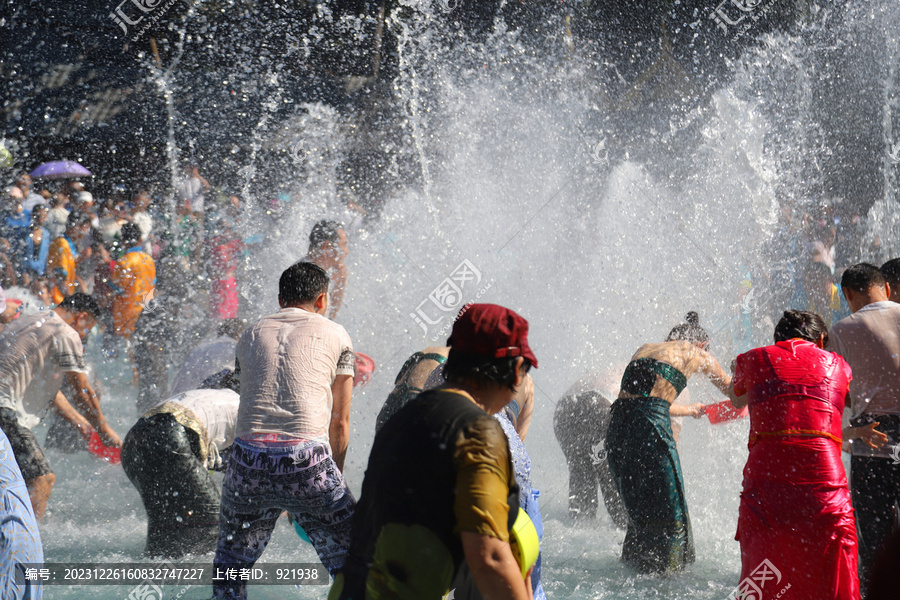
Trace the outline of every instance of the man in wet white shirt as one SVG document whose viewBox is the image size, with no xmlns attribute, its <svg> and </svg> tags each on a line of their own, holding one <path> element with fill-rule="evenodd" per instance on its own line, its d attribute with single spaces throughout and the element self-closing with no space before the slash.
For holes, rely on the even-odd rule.
<svg viewBox="0 0 900 600">
<path fill-rule="evenodd" d="M 214 564 L 214 573 L 250 568 L 259 559 L 270 538 L 278 517 L 285 510 L 304 529 L 326 568 L 333 574 L 343 566 L 348 549 L 355 501 L 341 474 L 349 440 L 349 426 L 354 360 L 351 341 L 344 328 L 324 317 L 328 307 L 328 276 L 322 268 L 312 263 L 298 262 L 283 272 L 279 284 L 279 312 L 265 317 L 244 333 L 238 344 L 235 376 L 240 380 L 240 402 L 235 440 L 224 479 L 218 543 Z M 246 581 L 221 579 L 213 581 L 215 598 L 246 598 Z"/>
<path fill-rule="evenodd" d="M 95 300 L 86 294 L 76 293 L 67 297 L 54 309 L 18 318 L 5 328 L 0 337 L 0 427 L 8 437 L 28 488 L 36 516 L 40 519 L 44 515 L 55 477 L 31 429 L 40 422 L 52 404 L 64 419 L 73 423 L 86 437 L 94 427 L 105 445 L 117 447 L 122 446 L 119 437 L 107 422 L 100 408 L 99 399 L 88 380 L 84 361 L 82 340 L 96 323 L 100 310 Z M 74 391 L 72 400 L 85 415 L 80 415 L 59 391 L 63 376 Z"/>
<path fill-rule="evenodd" d="M 894 504 L 900 502 L 900 462 L 894 459 L 900 454 L 900 304 L 890 301 L 890 288 L 879 268 L 870 264 L 863 263 L 848 268 L 842 276 L 841 288 L 853 314 L 834 325 L 829 335 L 828 349 L 842 355 L 851 366 L 850 401 L 853 428 L 845 429 L 845 439 L 850 439 L 851 465 L 851 491 L 859 532 L 859 569 L 862 588 L 875 555 L 891 531 Z"/>
</svg>

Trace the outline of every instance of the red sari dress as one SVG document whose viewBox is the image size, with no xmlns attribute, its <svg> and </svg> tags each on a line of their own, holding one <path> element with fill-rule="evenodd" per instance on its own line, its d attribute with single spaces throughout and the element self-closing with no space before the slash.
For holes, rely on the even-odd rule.
<svg viewBox="0 0 900 600">
<path fill-rule="evenodd" d="M 851 376 L 851 368 L 841 356 L 820 349 L 814 344 L 798 338 L 738 355 L 733 387 L 738 395 L 749 394 L 750 425 L 749 455 L 744 474 L 736 539 L 740 541 L 742 558 L 741 591 L 761 598 L 778 597 L 782 600 L 858 600 L 860 596 L 857 569 L 857 537 L 848 484 L 841 458 L 841 418 Z"/>
</svg>

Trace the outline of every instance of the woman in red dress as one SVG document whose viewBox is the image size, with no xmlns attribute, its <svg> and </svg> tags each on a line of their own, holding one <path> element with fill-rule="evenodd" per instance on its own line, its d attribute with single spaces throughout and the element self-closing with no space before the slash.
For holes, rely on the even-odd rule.
<svg viewBox="0 0 900 600">
<path fill-rule="evenodd" d="M 852 371 L 841 356 L 824 350 L 828 330 L 822 318 L 811 312 L 787 311 L 775 329 L 775 345 L 755 349 L 737 357 L 733 382 L 735 407 L 750 406 L 749 458 L 745 467 L 736 539 L 740 541 L 742 561 L 741 591 L 765 598 L 777 597 L 783 600 L 858 600 L 860 596 L 857 568 L 857 536 L 847 479 L 841 459 L 841 419 Z"/>
</svg>

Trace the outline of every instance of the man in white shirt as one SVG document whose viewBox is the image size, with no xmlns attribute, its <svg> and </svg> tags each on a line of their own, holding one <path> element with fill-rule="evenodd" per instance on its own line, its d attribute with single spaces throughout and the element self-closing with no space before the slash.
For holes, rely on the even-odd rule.
<svg viewBox="0 0 900 600">
<path fill-rule="evenodd" d="M 852 368 L 853 379 L 850 384 L 850 402 L 853 428 L 845 429 L 845 439 L 850 439 L 851 465 L 851 490 L 859 531 L 859 569 L 862 588 L 875 555 L 891 531 L 892 513 L 895 503 L 900 502 L 900 462 L 894 459 L 900 454 L 900 304 L 890 301 L 890 288 L 878 267 L 863 262 L 847 269 L 842 276 L 841 287 L 852 314 L 834 325 L 829 335 L 828 348 L 843 356 Z"/>
<path fill-rule="evenodd" d="M 223 484 L 219 537 L 214 564 L 215 573 L 251 568 L 261 556 L 280 514 L 286 510 L 305 531 L 326 568 L 334 575 L 344 564 L 348 549 L 355 501 L 341 474 L 349 440 L 350 404 L 354 371 L 352 343 L 344 328 L 324 317 L 328 306 L 328 276 L 320 266 L 301 261 L 284 270 L 279 281 L 279 312 L 262 319 L 244 333 L 238 344 L 235 376 L 240 380 L 240 403 L 234 443 Z M 246 581 L 221 579 L 213 582 L 215 598 L 246 598 Z"/>
<path fill-rule="evenodd" d="M 90 435 L 90 427 L 95 428 L 104 444 L 117 447 L 122 445 L 119 437 L 106 421 L 100 408 L 99 400 L 88 380 L 84 361 L 82 340 L 94 325 L 100 312 L 96 301 L 84 294 L 77 293 L 66 297 L 55 309 L 21 317 L 9 324 L 0 336 L 0 427 L 9 439 L 30 493 L 35 513 L 39 519 L 43 517 L 55 478 L 41 448 L 30 429 L 39 423 L 52 404 L 63 418 L 75 425 L 85 436 Z M 72 399 L 85 415 L 80 415 L 60 392 L 62 374 L 75 393 Z"/>
</svg>

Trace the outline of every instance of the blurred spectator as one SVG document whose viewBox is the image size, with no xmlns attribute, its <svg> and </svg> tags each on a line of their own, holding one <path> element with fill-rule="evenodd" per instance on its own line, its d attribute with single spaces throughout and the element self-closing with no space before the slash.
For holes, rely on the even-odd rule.
<svg viewBox="0 0 900 600">
<path fill-rule="evenodd" d="M 825 264 L 833 275 L 835 268 L 835 251 L 836 229 L 832 220 L 823 217 L 817 221 L 814 225 L 810 242 L 808 246 L 810 257 L 813 262 L 819 262 Z"/>
<path fill-rule="evenodd" d="M 824 263 L 818 262 L 806 263 L 801 275 L 803 288 L 807 297 L 806 311 L 818 314 L 824 319 L 827 327 L 831 327 L 835 313 L 841 309 L 840 292 L 833 282 L 831 270 Z"/>
<path fill-rule="evenodd" d="M 308 254 L 303 260 L 314 263 L 326 271 L 331 281 L 328 311 L 326 316 L 330 319 L 335 319 L 341 307 L 348 278 L 348 269 L 344 261 L 349 253 L 346 234 L 342 226 L 338 222 L 329 220 L 321 220 L 315 224 L 310 234 L 310 244 Z"/>
<path fill-rule="evenodd" d="M 106 200 L 100 208 L 99 219 L 99 228 L 103 241 L 109 246 L 113 244 L 119 237 L 121 228 L 127 221 L 126 214 L 123 201 L 117 200 Z"/>
<path fill-rule="evenodd" d="M 236 277 L 238 264 L 243 247 L 241 240 L 233 231 L 228 218 L 222 216 L 215 221 L 216 225 L 209 242 L 210 248 L 210 273 L 211 287 L 210 300 L 212 315 L 214 320 L 236 319 L 238 315 L 239 297 Z"/>
<path fill-rule="evenodd" d="M 66 207 L 69 201 L 68 195 L 57 193 L 53 198 L 51 202 L 51 209 L 49 210 L 47 219 L 44 225 L 50 235 L 51 242 L 64 234 L 70 212 Z"/>
<path fill-rule="evenodd" d="M 95 205 L 93 195 L 89 192 L 84 191 L 75 194 L 75 204 L 72 208 L 72 211 L 86 214 L 90 217 L 92 228 L 99 229 L 99 219 L 96 213 Z"/>
<path fill-rule="evenodd" d="M 30 213 L 23 208 L 23 194 L 19 188 L 13 186 L 8 193 L 3 204 L 2 225 L 0 225 L 0 236 L 5 237 L 11 245 L 10 252 L 10 259 L 21 254 L 30 223 Z"/>
<path fill-rule="evenodd" d="M 44 226 L 48 216 L 48 212 L 44 204 L 40 203 L 33 207 L 30 230 L 25 239 L 25 246 L 22 258 L 22 265 L 29 274 L 41 276 L 45 274 L 51 240 L 49 232 Z"/>
<path fill-rule="evenodd" d="M 142 310 L 152 300 L 156 282 L 156 272 L 154 260 L 143 251 L 140 245 L 141 232 L 138 226 L 132 223 L 125 223 L 121 230 L 121 239 L 124 253 L 115 263 L 110 276 L 110 284 L 114 291 L 112 306 L 113 321 L 116 335 L 129 339 L 134 331 L 137 320 Z"/>
<path fill-rule="evenodd" d="M 144 252 L 152 256 L 152 244 L 150 238 L 153 228 L 153 218 L 148 210 L 151 203 L 151 199 L 150 194 L 146 191 L 140 191 L 132 201 L 131 216 L 131 221 L 138 226 L 141 232 L 141 242 Z"/>
<path fill-rule="evenodd" d="M 210 183 L 199 174 L 199 168 L 195 165 L 187 165 L 184 170 L 184 178 L 180 185 L 180 192 L 181 198 L 192 213 L 201 217 L 204 211 L 205 197 L 205 193 L 211 189 Z"/>
<path fill-rule="evenodd" d="M 134 365 L 138 380 L 138 394 L 137 405 L 138 413 L 142 414 L 157 404 L 164 398 L 169 386 L 169 366 L 174 348 L 180 345 L 179 330 L 176 322 L 178 315 L 177 308 L 183 302 L 177 297 L 166 295 L 156 295 L 150 305 L 153 310 L 143 310 L 138 318 L 132 338 Z"/>
<path fill-rule="evenodd" d="M 24 209 L 29 212 L 33 211 L 34 206 L 40 203 L 45 203 L 44 197 L 34 192 L 32 188 L 32 180 L 29 174 L 23 172 L 16 180 L 15 185 L 22 191 L 24 200 L 23 205 Z"/>
<path fill-rule="evenodd" d="M 71 214 L 68 220 L 65 235 L 58 237 L 51 242 L 48 253 L 47 272 L 50 276 L 53 283 L 52 295 L 54 302 L 58 304 L 62 299 L 78 290 L 79 279 L 77 273 L 77 264 L 85 259 L 85 254 L 79 254 L 78 246 L 90 232 L 90 222 L 88 216 L 81 214 Z"/>
</svg>

